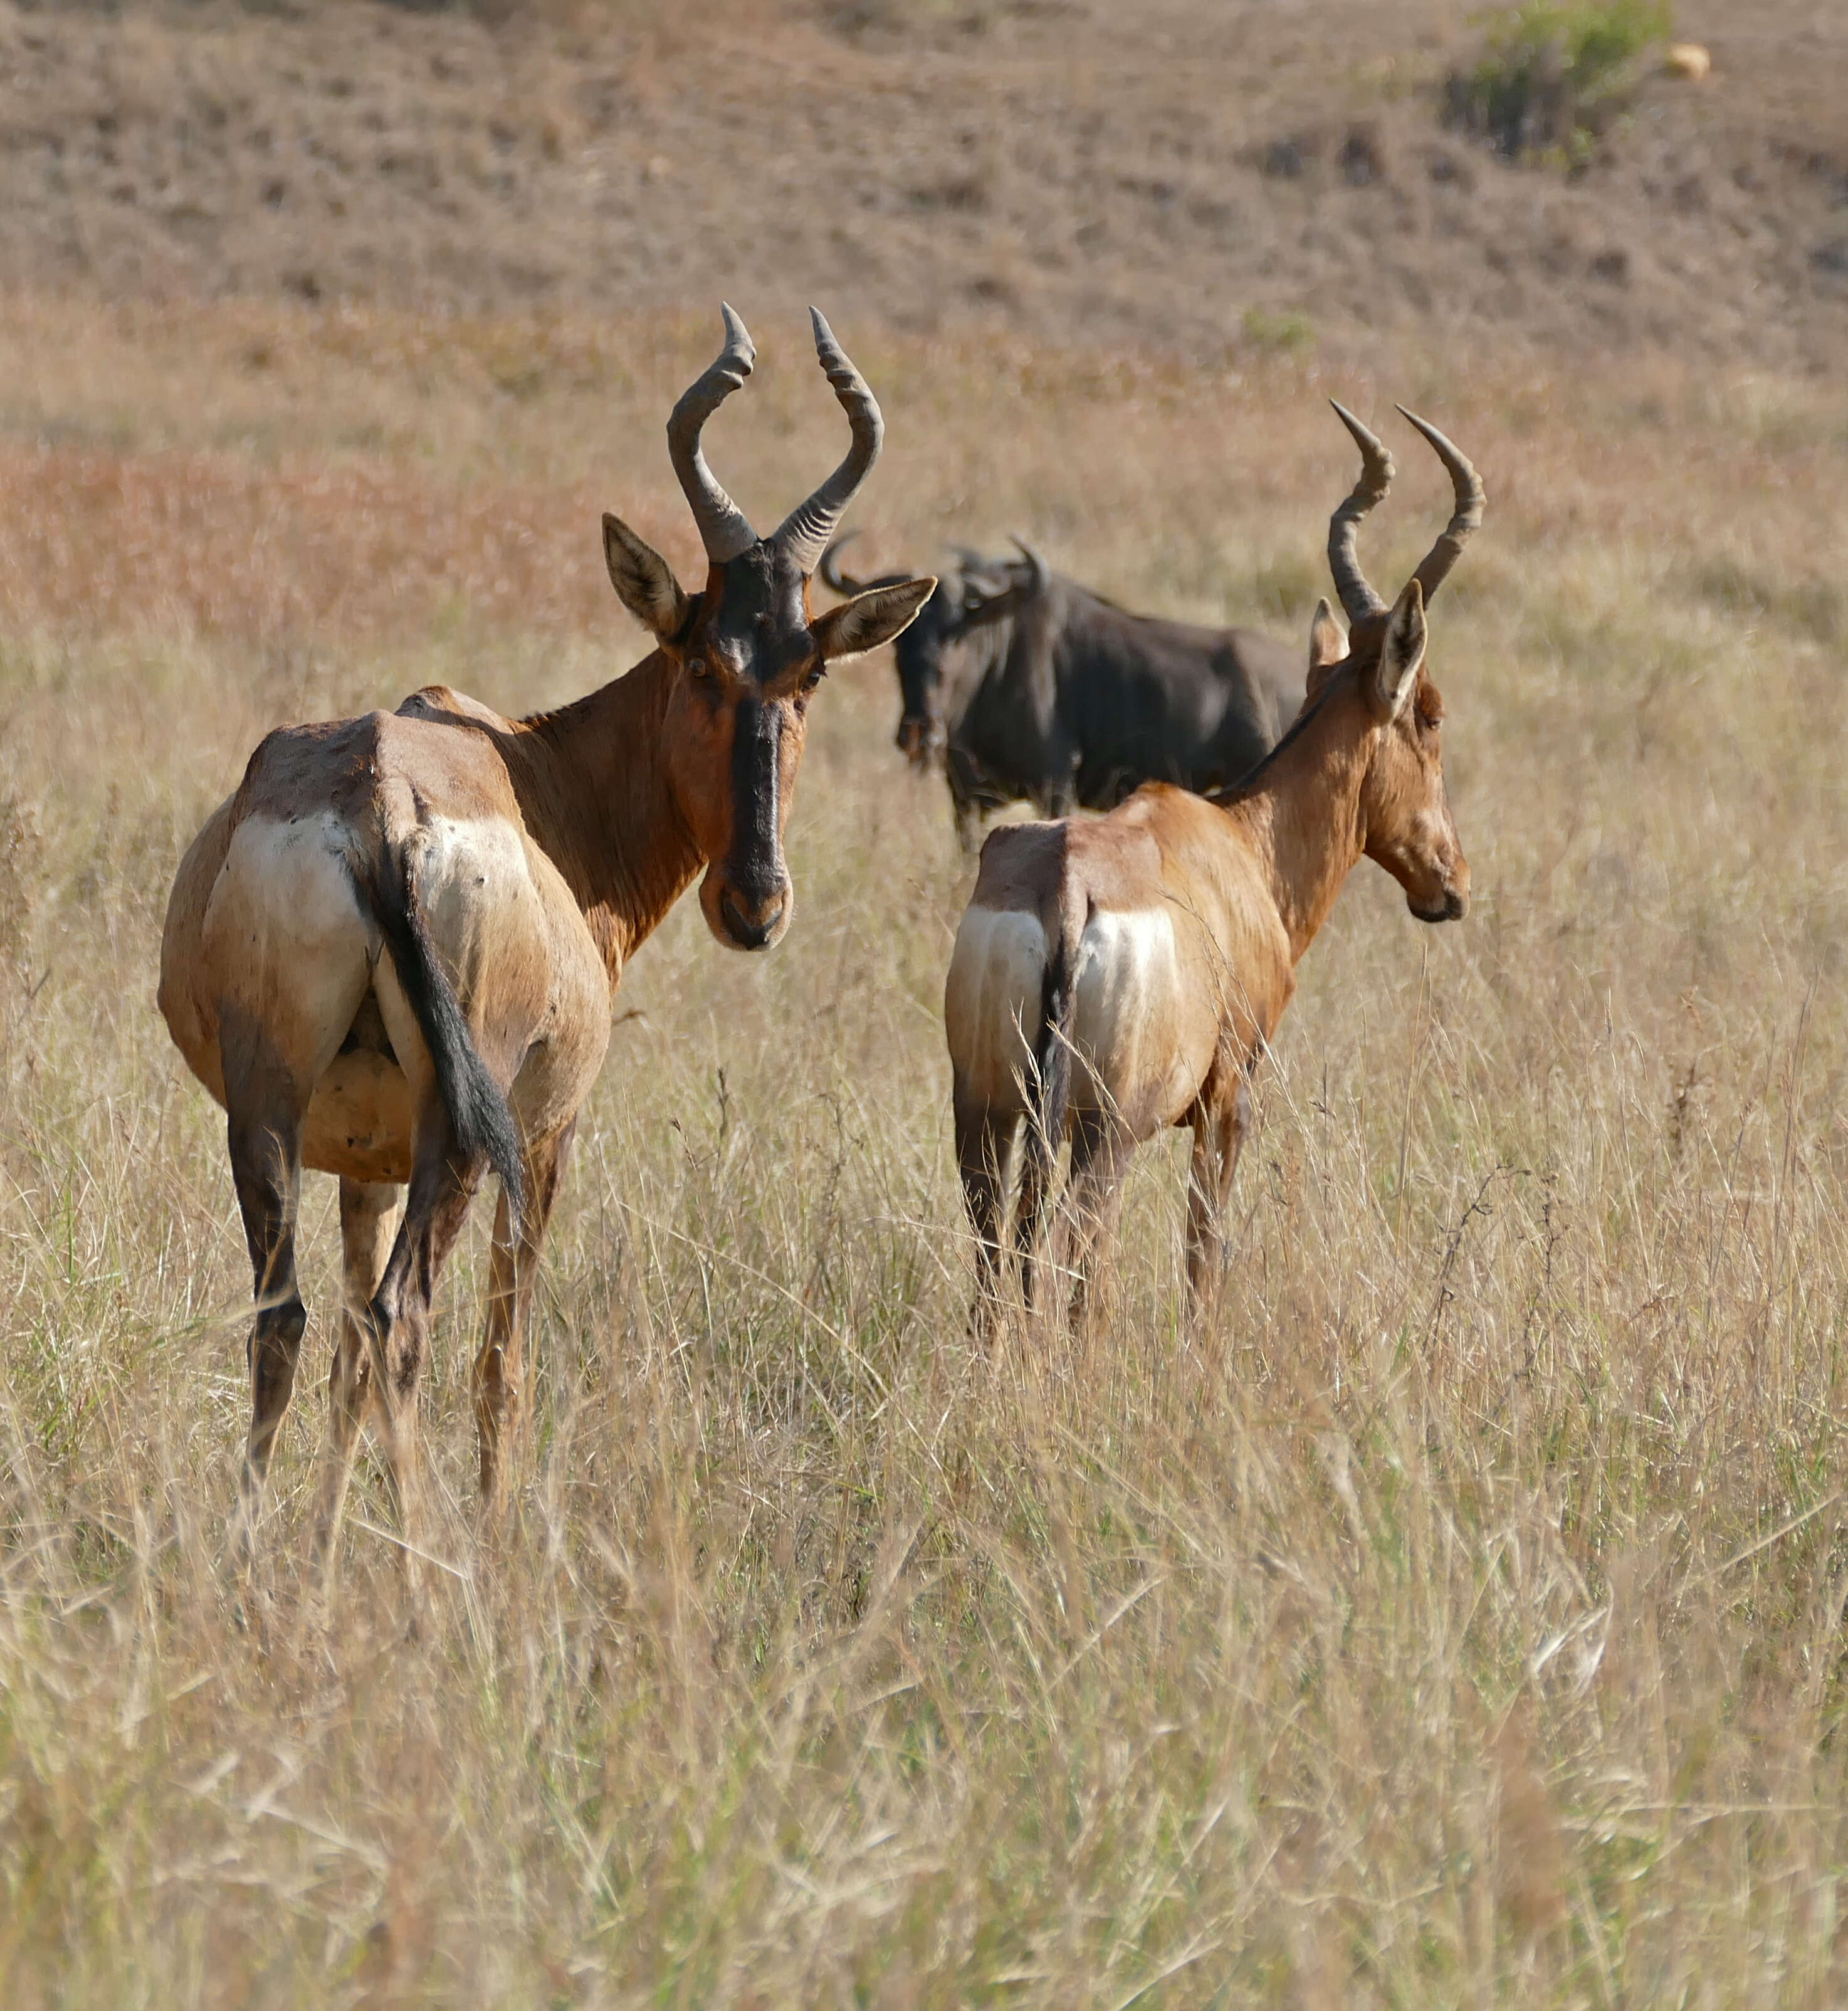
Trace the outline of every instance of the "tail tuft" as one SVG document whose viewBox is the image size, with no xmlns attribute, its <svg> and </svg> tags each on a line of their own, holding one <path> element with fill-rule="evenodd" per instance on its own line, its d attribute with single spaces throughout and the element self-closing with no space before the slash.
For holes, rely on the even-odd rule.
<svg viewBox="0 0 1848 2011">
<path fill-rule="evenodd" d="M 524 1201 L 522 1149 L 518 1130 L 505 1094 L 490 1072 L 474 1041 L 465 1015 L 430 937 L 409 860 L 402 848 L 386 843 L 373 859 L 356 867 L 356 878 L 386 942 L 396 972 L 432 1058 L 439 1091 L 460 1153 L 471 1163 L 485 1159 L 500 1179 L 513 1222 L 522 1220 Z"/>
</svg>

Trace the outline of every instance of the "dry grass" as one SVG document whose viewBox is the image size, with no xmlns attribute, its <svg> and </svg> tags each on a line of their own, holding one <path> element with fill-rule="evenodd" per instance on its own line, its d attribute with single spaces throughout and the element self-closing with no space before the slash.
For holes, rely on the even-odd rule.
<svg viewBox="0 0 1848 2011">
<path fill-rule="evenodd" d="M 286 1429 L 269 1551 L 248 1632 L 218 1570 L 246 1399 L 240 1378 L 247 1284 L 218 1121 L 152 1009 L 159 914 L 177 852 L 278 717 L 386 701 L 441 675 L 498 703 L 537 705 L 640 653 L 600 583 L 593 509 L 620 507 L 685 559 L 659 428 L 667 397 L 711 347 L 710 326 L 5 304 L 8 497 L 0 551 L 0 1972 L 9 2004 L 1817 2004 L 1839 2001 L 1839 1882 L 1847 1868 L 1839 1621 L 1848 1595 L 1848 1473 L 1839 1385 L 1848 1303 L 1847 609 L 1838 567 L 1848 405 L 1839 390 L 1770 378 L 1451 368 L 1433 354 L 1415 382 L 1322 378 L 1280 358 L 1230 381 L 1145 361 L 859 333 L 841 323 L 887 406 L 892 450 L 868 500 L 878 554 L 924 558 L 950 532 L 1038 533 L 1059 561 L 1134 600 L 1300 626 L 1348 468 L 1328 390 L 1385 411 L 1390 394 L 1445 422 L 1477 455 L 1491 493 L 1490 528 L 1438 604 L 1458 817 L 1480 891 L 1462 927 L 1420 931 L 1364 867 L 1305 969 L 1236 1191 L 1236 1269 L 1219 1324 L 1195 1345 L 1177 1325 L 1179 1170 L 1152 1152 L 1136 1176 L 1109 1329 L 1084 1344 L 1020 1334 L 973 1359 L 962 1334 L 966 1287 L 936 993 L 966 874 L 937 788 L 908 786 L 889 744 L 895 696 L 882 664 L 837 676 L 819 705 L 792 856 L 803 902 L 789 942 L 762 963 L 726 957 L 677 913 L 627 980 L 543 1288 L 536 1422 L 516 1526 L 497 1554 L 470 1529 L 472 1431 L 462 1384 L 484 1262 L 479 1224 L 448 1290 L 430 1399 L 438 1587 L 412 1631 L 376 1476 L 364 1475 L 330 1618 L 303 1599 L 304 1505 L 320 1404 L 310 1394 Z M 789 318 L 759 323 L 760 378 L 714 430 L 714 461 L 747 504 L 767 516 L 838 450 L 838 425 Z M 1443 507 L 1437 471 L 1407 447 L 1390 522 L 1369 543 L 1382 578 L 1419 550 Z M 324 1361 L 335 1244 L 331 1194 L 316 1183 L 304 1272 Z"/>
</svg>

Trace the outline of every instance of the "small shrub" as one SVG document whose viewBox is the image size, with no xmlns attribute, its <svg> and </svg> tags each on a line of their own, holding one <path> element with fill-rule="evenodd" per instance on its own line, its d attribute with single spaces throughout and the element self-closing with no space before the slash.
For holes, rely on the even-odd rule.
<svg viewBox="0 0 1848 2011">
<path fill-rule="evenodd" d="M 1668 0 L 1604 0 L 1604 4 L 1561 4 L 1559 0 L 1522 0 L 1522 4 L 1487 20 L 1483 52 L 1472 68 L 1453 73 L 1447 84 L 1450 121 L 1490 141 L 1508 158 L 1536 153 L 1557 155 L 1569 165 L 1583 162 L 1597 138 L 1628 105 L 1644 51 L 1669 37 L 1673 24 Z"/>
<path fill-rule="evenodd" d="M 1313 326 L 1308 315 L 1297 309 L 1273 312 L 1255 306 L 1246 309 L 1241 318 L 1241 326 L 1246 339 L 1257 348 L 1275 352 L 1294 353 L 1307 350 L 1314 342 Z"/>
</svg>

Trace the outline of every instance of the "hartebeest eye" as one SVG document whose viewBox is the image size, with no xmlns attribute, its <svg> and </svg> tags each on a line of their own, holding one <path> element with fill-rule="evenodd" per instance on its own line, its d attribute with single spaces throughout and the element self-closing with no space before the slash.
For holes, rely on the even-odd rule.
<svg viewBox="0 0 1848 2011">
<path fill-rule="evenodd" d="M 689 678 L 697 684 L 707 685 L 712 681 L 713 673 L 710 664 L 703 657 L 696 656 L 687 659 L 686 669 Z"/>
<path fill-rule="evenodd" d="M 825 664 L 818 664 L 808 672 L 803 682 L 802 689 L 805 695 L 814 692 L 827 674 Z"/>
</svg>

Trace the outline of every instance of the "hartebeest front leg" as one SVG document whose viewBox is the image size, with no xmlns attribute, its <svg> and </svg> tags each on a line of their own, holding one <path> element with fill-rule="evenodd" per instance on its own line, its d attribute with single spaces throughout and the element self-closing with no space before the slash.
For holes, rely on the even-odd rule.
<svg viewBox="0 0 1848 2011">
<path fill-rule="evenodd" d="M 526 1208 L 517 1239 L 511 1226 L 507 1195 L 500 1196 L 494 1228 L 490 1283 L 484 1341 L 474 1366 L 473 1382 L 479 1448 L 479 1512 L 485 1524 L 496 1523 L 504 1512 L 511 1484 L 511 1450 L 518 1443 L 527 1404 L 525 1349 L 531 1304 L 549 1219 L 568 1161 L 575 1119 L 561 1132 L 528 1151 L 525 1159 Z"/>
</svg>

